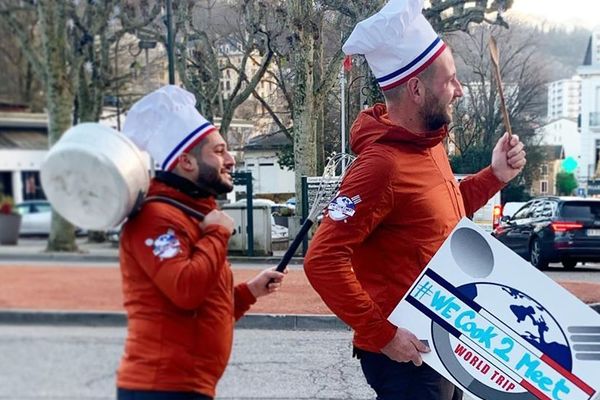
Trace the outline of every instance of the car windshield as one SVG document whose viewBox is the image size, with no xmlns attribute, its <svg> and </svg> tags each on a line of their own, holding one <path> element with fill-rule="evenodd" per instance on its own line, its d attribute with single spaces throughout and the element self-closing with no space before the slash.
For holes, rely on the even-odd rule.
<svg viewBox="0 0 600 400">
<path fill-rule="evenodd" d="M 22 215 L 41 213 L 44 213 L 52 211 L 50 204 L 46 202 L 27 202 L 21 203 L 16 205 L 17 212 Z"/>
<path fill-rule="evenodd" d="M 33 212 L 49 212 L 52 210 L 50 204 L 46 203 L 38 203 L 33 206 Z"/>
<path fill-rule="evenodd" d="M 582 202 L 571 202 L 563 204 L 562 213 L 561 213 L 564 218 L 580 219 L 595 220 L 600 219 L 600 203 Z"/>
</svg>

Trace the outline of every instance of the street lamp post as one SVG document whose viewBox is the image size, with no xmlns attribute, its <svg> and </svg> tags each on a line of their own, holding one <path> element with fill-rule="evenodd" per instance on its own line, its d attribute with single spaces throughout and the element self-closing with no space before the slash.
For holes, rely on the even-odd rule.
<svg viewBox="0 0 600 400">
<path fill-rule="evenodd" d="M 174 59 L 174 41 L 172 23 L 172 0 L 166 0 L 166 4 L 167 22 L 166 20 L 167 28 L 167 44 L 168 62 L 169 84 L 175 84 Z"/>
<path fill-rule="evenodd" d="M 341 153 L 344 154 L 346 153 L 346 107 L 345 88 L 347 81 L 345 75 L 345 71 L 343 65 L 342 65 L 339 76 L 340 82 L 341 106 Z"/>
</svg>

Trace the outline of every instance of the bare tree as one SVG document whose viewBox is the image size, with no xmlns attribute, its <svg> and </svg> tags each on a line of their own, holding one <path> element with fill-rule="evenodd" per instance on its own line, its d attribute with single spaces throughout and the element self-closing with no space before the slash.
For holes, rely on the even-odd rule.
<svg viewBox="0 0 600 400">
<path fill-rule="evenodd" d="M 252 96 L 258 85 L 269 70 L 274 53 L 272 42 L 281 33 L 281 25 L 277 20 L 277 9 L 271 8 L 267 0 L 245 0 L 234 5 L 213 1 L 199 2 L 187 0 L 178 3 L 177 24 L 179 38 L 178 47 L 178 70 L 185 87 L 194 93 L 199 100 L 199 110 L 209 120 L 220 117 L 220 132 L 226 139 L 230 124 L 238 107 Z"/>
<path fill-rule="evenodd" d="M 471 173 L 489 164 L 490 157 L 493 147 L 505 130 L 499 105 L 499 96 L 496 84 L 492 75 L 488 47 L 489 36 L 494 35 L 500 44 L 500 66 L 507 106 L 513 130 L 528 147 L 528 163 L 520 183 L 529 182 L 535 177 L 542 155 L 537 146 L 535 131 L 544 112 L 545 97 L 548 72 L 535 40 L 532 39 L 532 31 L 513 23 L 510 30 L 494 27 L 489 28 L 480 26 L 474 27 L 468 34 L 464 33 L 455 35 L 450 39 L 454 52 L 465 95 L 455 108 L 454 125 L 451 136 L 455 151 L 451 161 L 456 173 Z"/>
<path fill-rule="evenodd" d="M 77 51 L 78 44 L 73 35 L 69 35 L 73 28 L 72 21 L 68 16 L 74 12 L 74 5 L 70 2 L 51 0 L 41 0 L 36 2 L 17 1 L 5 2 L 0 7 L 0 15 L 3 22 L 8 24 L 15 34 L 19 42 L 20 47 L 42 81 L 45 89 L 49 123 L 49 142 L 52 146 L 71 125 L 72 119 L 72 108 L 76 90 L 76 82 L 75 75 L 83 62 L 83 57 L 72 57 Z M 74 227 L 55 212 L 53 212 L 51 232 L 48 243 L 48 250 L 71 251 L 76 250 Z M 28 36 L 29 26 L 24 26 L 24 21 L 30 20 L 31 15 L 37 15 L 40 33 L 42 48 L 33 47 L 27 40 Z"/>
<path fill-rule="evenodd" d="M 341 46 L 344 36 L 338 39 L 336 51 L 332 54 L 324 54 L 323 49 L 324 44 L 323 27 L 328 24 L 336 27 L 347 35 L 355 23 L 373 12 L 383 2 L 375 1 L 366 3 L 362 1 L 354 0 L 350 1 L 330 0 L 319 2 L 311 0 L 287 0 L 287 21 L 289 32 L 290 54 L 289 61 L 293 76 L 293 88 L 292 107 L 295 170 L 297 200 L 301 198 L 301 176 L 313 176 L 317 174 L 319 162 L 324 157 L 319 148 L 319 143 L 323 144 L 323 123 L 325 100 L 336 82 L 342 58 Z"/>
<path fill-rule="evenodd" d="M 45 94 L 49 123 L 48 131 L 49 145 L 54 145 L 72 124 L 74 115 L 74 105 L 77 98 L 78 110 L 76 115 L 84 121 L 98 120 L 107 78 L 108 62 L 107 50 L 110 46 L 110 41 L 107 36 L 110 30 L 109 22 L 120 14 L 120 1 L 88 2 L 48 0 L 27 1 L 7 0 L 0 5 L 0 19 L 13 31 L 23 53 L 42 83 Z M 53 251 L 73 251 L 77 249 L 75 242 L 75 228 L 57 213 L 53 212 L 51 229 L 47 249 Z M 39 33 L 41 47 L 29 40 L 32 22 Z"/>
<path fill-rule="evenodd" d="M 0 95 L 3 99 L 26 106 L 34 112 L 42 112 L 44 100 L 40 94 L 41 86 L 40 79 L 35 73 L 31 64 L 20 49 L 19 43 L 11 28 L 8 24 L 0 24 L 0 35 L 3 39 L 0 43 L 0 68 L 3 72 L 3 78 L 0 84 Z M 28 37 L 26 41 L 34 46 L 39 46 L 39 39 L 35 33 L 35 24 L 36 16 L 32 13 L 20 13 L 21 17 L 28 19 L 23 21 L 23 26 L 29 27 L 28 31 L 23 33 Z"/>
</svg>

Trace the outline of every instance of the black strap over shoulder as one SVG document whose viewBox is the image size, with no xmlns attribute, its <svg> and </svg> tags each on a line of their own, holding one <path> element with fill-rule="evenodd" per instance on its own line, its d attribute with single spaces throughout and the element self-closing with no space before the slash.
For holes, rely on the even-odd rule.
<svg viewBox="0 0 600 400">
<path fill-rule="evenodd" d="M 199 220 L 199 221 L 203 221 L 206 216 L 202 213 L 193 209 L 190 207 L 174 199 L 162 196 L 151 196 L 144 199 L 143 204 L 154 202 L 160 202 L 168 204 L 173 206 L 177 208 L 187 214 Z"/>
<path fill-rule="evenodd" d="M 205 215 L 178 201 L 168 197 L 162 196 L 154 196 L 144 197 L 144 193 L 140 192 L 137 199 L 132 211 L 127 218 L 132 218 L 139 213 L 144 204 L 152 202 L 160 202 L 165 203 L 177 208 L 192 217 L 200 221 L 204 221 Z"/>
<path fill-rule="evenodd" d="M 133 218 L 141 209 L 144 204 L 151 202 L 160 202 L 168 204 L 177 208 L 192 217 L 200 221 L 204 221 L 205 215 L 200 212 L 195 210 L 188 206 L 174 199 L 162 196 L 151 196 L 143 198 L 144 195 L 141 191 L 136 201 L 136 205 L 133 210 L 127 218 Z M 234 228 L 232 235 L 236 235 L 236 231 Z"/>
</svg>

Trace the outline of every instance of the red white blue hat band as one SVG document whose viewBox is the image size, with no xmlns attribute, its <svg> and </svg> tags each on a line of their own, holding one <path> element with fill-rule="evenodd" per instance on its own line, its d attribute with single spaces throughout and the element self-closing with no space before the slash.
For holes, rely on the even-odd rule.
<svg viewBox="0 0 600 400">
<path fill-rule="evenodd" d="M 207 122 L 188 135 L 167 157 L 160 167 L 164 170 L 172 170 L 177 164 L 178 157 L 183 153 L 187 152 L 191 149 L 197 144 L 208 134 L 216 129 L 213 125 Z"/>
<path fill-rule="evenodd" d="M 400 85 L 406 82 L 411 78 L 417 75 L 428 67 L 443 51 L 446 47 L 445 43 L 438 37 L 434 41 L 425 51 L 407 65 L 390 74 L 376 80 L 384 91 Z"/>
</svg>

